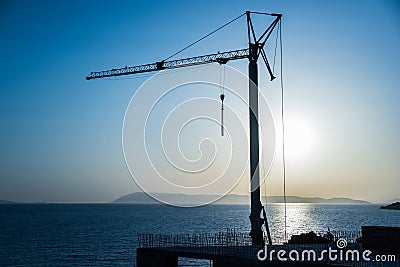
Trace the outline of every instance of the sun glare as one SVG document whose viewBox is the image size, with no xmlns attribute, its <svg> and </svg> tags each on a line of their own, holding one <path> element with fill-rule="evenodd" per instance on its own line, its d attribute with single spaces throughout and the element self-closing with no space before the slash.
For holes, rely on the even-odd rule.
<svg viewBox="0 0 400 267">
<path fill-rule="evenodd" d="M 296 118 L 287 120 L 285 128 L 285 148 L 287 155 L 291 158 L 308 156 L 312 151 L 315 144 L 315 132 L 310 123 L 305 120 L 301 118 Z"/>
</svg>

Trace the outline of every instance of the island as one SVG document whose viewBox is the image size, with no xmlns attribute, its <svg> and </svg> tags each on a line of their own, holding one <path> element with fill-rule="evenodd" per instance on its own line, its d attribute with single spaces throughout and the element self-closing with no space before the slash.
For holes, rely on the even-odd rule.
<svg viewBox="0 0 400 267">
<path fill-rule="evenodd" d="M 149 195 L 143 192 L 134 192 L 116 199 L 111 203 L 122 203 L 145 204 L 159 204 L 161 203 L 155 199 L 162 199 L 168 203 L 196 204 L 209 203 L 210 201 L 218 199 L 214 204 L 233 204 L 250 205 L 250 197 L 246 195 L 229 194 L 221 198 L 220 196 L 214 195 L 191 195 L 167 193 L 152 193 Z M 318 197 L 309 197 L 287 196 L 286 197 L 286 203 L 299 203 L 322 204 L 371 204 L 370 202 L 348 198 L 336 197 L 327 199 Z M 268 196 L 266 203 L 284 203 L 285 199 L 283 196 Z"/>
<path fill-rule="evenodd" d="M 382 209 L 395 210 L 400 210 L 400 202 L 397 202 L 384 206 L 379 207 Z"/>
</svg>

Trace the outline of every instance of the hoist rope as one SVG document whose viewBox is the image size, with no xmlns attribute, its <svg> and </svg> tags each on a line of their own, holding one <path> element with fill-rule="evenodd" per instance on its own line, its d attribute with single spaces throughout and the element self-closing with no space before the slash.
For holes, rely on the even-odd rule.
<svg viewBox="0 0 400 267">
<path fill-rule="evenodd" d="M 283 69 L 283 49 L 281 27 L 281 21 L 279 21 L 276 42 L 274 57 L 274 61 L 273 70 L 274 70 L 276 58 L 277 50 L 277 43 L 279 37 L 280 55 L 280 76 L 281 98 L 281 110 L 282 132 L 282 153 L 283 175 L 283 187 L 284 209 L 284 232 L 285 240 L 287 237 L 287 209 L 286 186 L 286 173 L 285 140 L 285 121 L 284 116 L 285 118 L 284 107 L 284 92 Z M 264 177 L 264 194 L 265 208 L 267 204 L 267 194 L 266 177 Z M 262 152 L 262 163 L 263 161 L 262 167 L 265 174 L 265 170 L 263 154 Z"/>
<path fill-rule="evenodd" d="M 164 61 L 168 60 L 184 51 L 194 45 L 210 36 L 218 31 L 232 23 L 240 18 L 246 14 L 247 13 L 244 13 L 230 21 L 223 25 L 206 35 L 194 42 L 190 44 L 184 48 L 178 51 L 164 60 Z"/>
<path fill-rule="evenodd" d="M 267 207 L 268 202 L 267 197 L 267 188 L 266 177 L 264 177 L 264 195 L 265 201 L 264 199 L 265 210 Z M 264 158 L 264 153 L 262 153 L 263 160 L 263 164 L 264 174 L 266 173 L 265 170 L 264 161 L 265 163 Z M 268 231 L 268 229 L 266 229 L 267 225 L 266 227 L 266 223 L 264 226 L 265 227 L 265 231 Z"/>
<path fill-rule="evenodd" d="M 223 102 L 222 100 L 221 109 L 221 136 L 224 136 L 224 117 L 223 119 L 224 107 Z M 222 94 L 221 96 L 223 96 Z"/>
<path fill-rule="evenodd" d="M 279 23 L 279 28 L 280 50 L 280 72 L 281 94 L 281 109 L 282 131 L 282 153 L 283 175 L 283 184 L 284 206 L 284 230 L 285 240 L 287 237 L 287 210 L 286 189 L 286 168 L 285 147 L 285 135 L 284 104 L 284 91 L 283 70 L 283 62 L 282 39 L 281 26 L 282 22 L 280 20 Z"/>
<path fill-rule="evenodd" d="M 222 66 L 223 65 L 219 64 L 219 84 L 220 94 L 224 93 L 222 91 Z"/>
<path fill-rule="evenodd" d="M 220 64 L 220 90 L 221 108 L 221 136 L 224 136 L 224 119 L 223 115 L 224 111 L 224 103 L 225 93 L 224 95 L 225 89 L 225 64 Z"/>
</svg>

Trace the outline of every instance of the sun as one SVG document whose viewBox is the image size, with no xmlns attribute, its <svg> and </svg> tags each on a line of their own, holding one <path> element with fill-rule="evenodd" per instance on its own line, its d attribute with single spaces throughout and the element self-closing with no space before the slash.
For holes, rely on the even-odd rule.
<svg viewBox="0 0 400 267">
<path fill-rule="evenodd" d="M 315 146 L 316 137 L 315 130 L 312 126 L 312 124 L 305 119 L 301 118 L 290 118 L 285 123 L 285 149 L 286 155 L 290 158 L 296 158 L 308 156 L 311 154 Z"/>
</svg>

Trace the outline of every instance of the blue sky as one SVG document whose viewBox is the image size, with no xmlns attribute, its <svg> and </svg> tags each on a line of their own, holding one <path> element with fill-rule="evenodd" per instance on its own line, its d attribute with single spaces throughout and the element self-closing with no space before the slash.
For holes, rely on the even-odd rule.
<svg viewBox="0 0 400 267">
<path fill-rule="evenodd" d="M 188 44 L 247 10 L 280 13 L 284 15 L 282 25 L 287 117 L 307 123 L 316 140 L 313 148 L 301 157 L 288 159 L 288 194 L 293 195 L 330 197 L 343 196 L 375 201 L 385 201 L 398 197 L 399 172 L 400 128 L 398 101 L 400 97 L 398 77 L 400 61 L 400 5 L 396 0 L 328 1 L 299 1 L 108 1 L 3 1 L 0 5 L 0 59 L 1 117 L 0 199 L 20 201 L 91 202 L 109 201 L 121 195 L 138 190 L 130 177 L 122 155 L 121 137 L 123 117 L 130 98 L 147 77 L 138 76 L 131 79 L 85 81 L 85 76 L 91 71 L 143 64 L 162 60 Z M 181 57 L 242 48 L 246 45 L 245 21 L 241 20 L 217 35 L 185 52 Z M 281 167 L 278 161 L 271 170 L 269 195 L 281 195 Z M 269 90 L 266 82 L 259 87 L 268 95 L 273 114 L 279 113 L 279 87 Z M 246 71 L 246 61 L 230 64 L 240 70 Z M 237 188 L 236 193 L 247 193 L 244 186 Z M 260 18 L 256 25 L 263 25 Z"/>
</svg>

